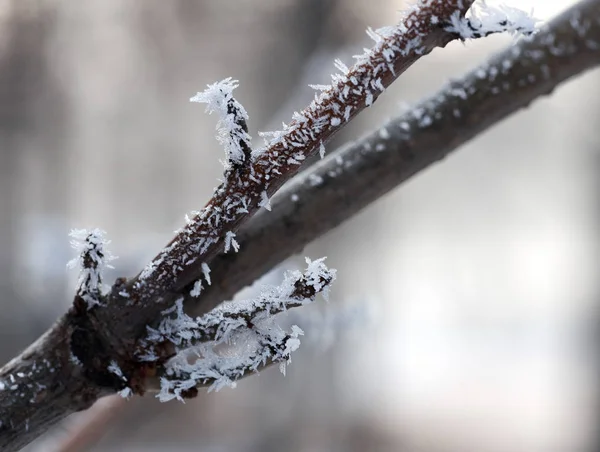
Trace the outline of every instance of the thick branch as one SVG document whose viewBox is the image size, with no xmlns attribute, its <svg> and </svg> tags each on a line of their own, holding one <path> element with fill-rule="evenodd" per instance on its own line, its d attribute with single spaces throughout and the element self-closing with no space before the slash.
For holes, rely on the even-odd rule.
<svg viewBox="0 0 600 452">
<path fill-rule="evenodd" d="M 61 419 L 74 412 L 89 408 L 103 394 L 100 389 L 90 386 L 82 374 L 71 353 L 69 341 L 73 330 L 64 316 L 46 333 L 17 357 L 0 369 L 0 449 L 4 451 L 17 450 L 29 443 Z"/>
<path fill-rule="evenodd" d="M 186 309 L 198 315 L 208 311 L 225 299 L 229 298 L 290 256 L 301 251 L 305 245 L 337 226 L 415 174 L 440 160 L 477 135 L 541 96 L 549 93 L 566 80 L 600 64 L 600 0 L 587 0 L 572 7 L 541 29 L 532 40 L 524 40 L 491 58 L 489 62 L 450 84 L 438 93 L 415 106 L 410 112 L 390 121 L 387 125 L 356 142 L 330 153 L 326 158 L 300 174 L 281 190 L 272 202 L 273 212 L 261 212 L 239 231 L 237 237 L 242 249 L 235 256 L 220 254 L 211 264 L 213 280 L 217 282 L 203 292 L 200 301 L 186 295 Z"/>
</svg>

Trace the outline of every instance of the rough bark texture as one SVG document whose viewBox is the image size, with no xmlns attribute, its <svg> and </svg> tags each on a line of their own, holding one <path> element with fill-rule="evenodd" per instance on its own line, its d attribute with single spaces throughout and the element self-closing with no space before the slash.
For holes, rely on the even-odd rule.
<svg viewBox="0 0 600 452">
<path fill-rule="evenodd" d="M 340 223 L 418 171 L 441 159 L 451 151 L 488 127 L 542 95 L 551 92 L 560 82 L 600 63 L 600 0 L 588 0 L 572 8 L 543 29 L 532 41 L 522 42 L 426 102 L 406 116 L 393 121 L 382 129 L 358 142 L 333 153 L 293 181 L 273 203 L 274 212 L 259 214 L 237 234 L 243 248 L 239 253 L 217 256 L 220 248 L 213 247 L 175 277 L 150 283 L 151 295 L 142 287 L 134 287 L 140 278 L 131 281 L 117 280 L 103 307 L 87 310 L 77 304 L 49 331 L 18 357 L 0 369 L 0 449 L 9 451 L 21 448 L 70 413 L 87 408 L 98 398 L 122 389 L 123 382 L 107 371 L 107 364 L 114 359 L 127 377 L 127 383 L 138 395 L 144 392 L 145 382 L 157 372 L 135 361 L 133 352 L 147 325 L 160 321 L 159 314 L 176 296 L 189 293 L 189 285 L 202 270 L 193 267 L 209 260 L 212 270 L 213 286 L 198 299 L 186 298 L 187 307 L 205 312 L 246 285 L 317 237 Z M 427 52 L 450 41 L 454 36 L 432 27 L 429 39 L 423 40 Z M 405 63 L 393 63 L 397 76 L 421 55 L 409 55 Z M 243 217 L 234 219 L 226 230 L 234 230 L 249 218 L 254 209 Z M 265 188 L 270 196 L 295 170 Z M 430 2 L 448 12 L 450 1 Z M 137 296 L 134 302 L 120 295 L 124 289 Z M 317 150 L 318 140 L 308 146 L 307 155 Z M 327 130 L 323 140 L 335 131 Z M 465 2 L 457 1 L 466 10 Z"/>
</svg>

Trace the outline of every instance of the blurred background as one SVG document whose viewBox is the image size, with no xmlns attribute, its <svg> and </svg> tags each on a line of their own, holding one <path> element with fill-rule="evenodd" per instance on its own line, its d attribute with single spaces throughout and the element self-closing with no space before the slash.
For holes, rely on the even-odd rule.
<svg viewBox="0 0 600 452">
<path fill-rule="evenodd" d="M 597 70 L 577 78 L 479 137 L 449 158 L 427 170 L 305 250 L 313 258 L 325 256 L 340 275 L 322 317 L 298 314 L 297 322 L 309 335 L 284 378 L 275 367 L 240 382 L 237 389 L 205 394 L 190 402 L 162 404 L 153 399 L 105 399 L 104 421 L 89 428 L 89 412 L 71 417 L 28 450 L 159 451 L 308 451 L 505 452 L 600 451 L 600 288 L 598 282 L 600 137 L 596 131 L 600 115 L 600 74 Z M 76 275 L 67 273 L 65 265 L 72 255 L 67 234 L 74 227 L 100 227 L 108 231 L 117 269 L 110 277 L 136 274 L 182 224 L 185 212 L 201 209 L 222 173 L 222 152 L 214 138 L 215 119 L 187 100 L 208 83 L 230 76 L 242 81 L 236 95 L 250 113 L 250 133 L 278 128 L 313 98 L 307 83 L 328 83 L 336 56 L 350 65 L 352 56 L 370 43 L 363 30 L 395 23 L 403 3 L 397 0 L 118 0 L 0 0 L 0 357 L 3 363 L 42 333 L 71 303 Z M 511 37 L 497 36 L 477 42 L 455 43 L 423 59 L 385 93 L 374 107 L 354 120 L 329 148 L 358 137 L 512 43 Z M 572 3 L 567 0 L 522 0 L 510 3 L 546 20 Z M 67 443 L 80 432 L 84 432 L 79 448 Z M 301 259 L 291 259 L 284 267 L 297 266 Z M 268 277 L 278 282 L 281 269 Z"/>
</svg>

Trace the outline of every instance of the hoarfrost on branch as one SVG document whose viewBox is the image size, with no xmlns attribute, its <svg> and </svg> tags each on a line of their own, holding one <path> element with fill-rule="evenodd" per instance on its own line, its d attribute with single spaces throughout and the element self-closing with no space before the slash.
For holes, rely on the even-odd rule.
<svg viewBox="0 0 600 452">
<path fill-rule="evenodd" d="M 165 372 L 161 377 L 159 399 L 165 401 L 175 398 L 183 400 L 189 391 L 199 386 L 207 386 L 217 390 L 225 386 L 234 386 L 236 381 L 248 372 L 252 372 L 269 363 L 280 363 L 280 369 L 284 371 L 285 365 L 291 361 L 291 353 L 299 347 L 302 330 L 296 325 L 286 332 L 275 323 L 276 315 L 289 309 L 311 303 L 320 292 L 326 298 L 331 284 L 335 279 L 336 271 L 324 265 L 324 258 L 313 261 L 307 258 L 307 267 L 304 272 L 296 271 L 288 272 L 280 286 L 265 287 L 256 299 L 224 303 L 209 313 L 194 319 L 184 312 L 182 299 L 177 300 L 173 307 L 163 312 L 165 317 L 157 329 L 149 328 L 145 346 L 147 360 L 152 361 L 158 355 L 153 348 L 165 343 L 174 344 L 177 354 L 166 363 Z"/>
</svg>

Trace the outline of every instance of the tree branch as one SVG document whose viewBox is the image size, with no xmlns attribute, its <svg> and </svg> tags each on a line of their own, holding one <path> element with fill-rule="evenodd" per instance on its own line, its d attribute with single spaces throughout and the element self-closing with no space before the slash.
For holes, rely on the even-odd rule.
<svg viewBox="0 0 600 452">
<path fill-rule="evenodd" d="M 599 31 L 600 3 L 596 0 L 588 0 L 565 13 L 530 42 L 522 42 L 518 47 L 500 56 L 483 69 L 476 71 L 459 84 L 455 83 L 441 95 L 431 99 L 409 115 L 363 140 L 359 146 L 349 146 L 315 166 L 308 176 L 297 178 L 274 203 L 275 211 L 270 216 L 259 214 L 238 236 L 245 248 L 234 257 L 226 256 L 211 262 L 214 284 L 202 297 L 202 309 L 229 297 L 287 256 L 300 250 L 306 243 L 335 226 L 396 185 L 421 169 L 442 158 L 453 149 L 542 94 L 548 93 L 564 80 L 597 64 L 600 58 Z M 28 443 L 57 421 L 72 412 L 87 408 L 98 398 L 119 389 L 120 380 L 101 370 L 106 357 L 120 357 L 129 353 L 140 336 L 132 333 L 145 328 L 146 324 L 159 319 L 157 313 L 129 305 L 122 294 L 133 286 L 120 279 L 114 286 L 109 299 L 113 302 L 104 308 L 92 310 L 90 315 L 74 308 L 49 331 L 24 352 L 0 370 L 0 445 L 6 450 L 14 450 Z M 135 328 L 124 328 L 126 332 L 116 351 L 106 347 L 114 343 L 114 334 L 129 321 Z M 271 248 L 263 248 L 269 230 L 275 232 Z M 188 278 L 175 278 L 184 289 L 196 276 Z M 139 368 L 126 369 L 126 373 L 142 376 Z M 163 309 L 166 300 L 178 295 L 163 293 Z M 147 288 L 137 287 L 142 301 Z M 318 193 L 312 181 L 321 179 Z M 292 194 L 297 196 L 298 202 L 290 202 Z M 113 320 L 116 325 L 104 335 Z M 78 355 L 87 358 L 85 362 L 78 361 Z M 282 237 L 291 238 L 282 246 Z M 153 287 L 163 287 L 164 280 Z M 444 40 L 452 38 L 443 33 Z"/>
<path fill-rule="evenodd" d="M 268 207 L 268 199 L 299 170 L 301 162 L 318 152 L 324 144 L 352 118 L 375 101 L 385 88 L 421 57 L 457 38 L 456 34 L 445 30 L 443 26 L 454 16 L 464 16 L 474 0 L 427 0 L 419 3 L 402 19 L 402 26 L 387 28 L 384 35 L 378 35 L 376 45 L 357 58 L 357 63 L 343 75 L 334 76 L 334 83 L 323 92 L 303 111 L 294 115 L 292 122 L 282 131 L 276 133 L 265 149 L 254 151 L 251 160 L 227 172 L 225 181 L 217 188 L 206 206 L 152 261 L 142 272 L 113 291 L 107 302 L 108 306 L 120 305 L 120 315 L 115 318 L 108 309 L 96 311 L 100 323 L 108 324 L 126 342 L 139 338 L 144 332 L 145 325 L 156 320 L 162 310 L 173 304 L 180 291 L 189 284 L 202 277 L 204 264 L 209 264 L 223 249 L 223 241 L 228 232 L 235 232 L 263 206 Z M 141 311 L 139 304 L 147 305 Z"/>
<path fill-rule="evenodd" d="M 533 41 L 527 40 L 498 54 L 488 62 L 419 104 L 410 112 L 392 120 L 383 127 L 360 140 L 333 152 L 325 159 L 301 173 L 279 192 L 273 202 L 273 213 L 261 212 L 238 232 L 238 239 L 243 246 L 237 255 L 221 254 L 211 264 L 213 279 L 219 283 L 204 290 L 200 303 L 184 289 L 186 308 L 191 312 L 203 314 L 251 283 L 288 257 L 300 251 L 306 244 L 335 227 L 419 171 L 440 160 L 461 145 L 517 110 L 527 106 L 540 95 L 549 93 L 565 80 L 599 64 L 600 22 L 582 21 L 583 17 L 600 17 L 600 2 L 593 0 L 573 7 L 541 30 Z"/>
<path fill-rule="evenodd" d="M 303 171 L 279 191 L 272 202 L 273 212 L 260 212 L 238 231 L 237 237 L 242 246 L 238 254 L 221 254 L 211 262 L 214 284 L 203 290 L 201 299 L 190 296 L 191 286 L 181 291 L 187 311 L 201 316 L 251 283 L 290 256 L 301 251 L 308 243 L 334 228 L 389 191 L 422 170 L 437 162 L 466 142 L 513 113 L 527 106 L 541 95 L 550 93 L 563 82 L 600 64 L 600 0 L 588 0 L 572 7 L 541 29 L 533 40 L 522 41 L 517 45 L 495 55 L 489 62 L 450 84 L 439 92 L 418 104 L 409 112 L 392 120 L 383 127 L 355 142 L 329 153 L 325 159 Z M 147 389 L 153 393 L 160 390 L 158 378 L 152 378 Z"/>
<path fill-rule="evenodd" d="M 336 150 L 307 170 L 302 172 L 286 185 L 272 201 L 272 213 L 260 212 L 236 234 L 242 250 L 234 256 L 222 254 L 211 262 L 212 278 L 217 282 L 203 293 L 200 301 L 191 297 L 184 291 L 186 309 L 198 315 L 210 310 L 224 299 L 228 299 L 292 255 L 298 253 L 309 243 L 334 228 L 389 191 L 422 170 L 439 161 L 462 145 L 508 116 L 527 106 L 540 96 L 549 94 L 563 82 L 600 64 L 600 0 L 588 0 L 576 4 L 546 25 L 531 39 L 525 39 L 492 57 L 488 62 L 449 84 L 439 92 L 416 105 L 413 109 L 359 140 Z"/>
<path fill-rule="evenodd" d="M 250 157 L 226 170 L 225 179 L 201 213 L 192 220 L 143 271 L 130 281 L 119 277 L 108 295 L 96 299 L 92 278 L 85 278 L 72 307 L 53 328 L 21 355 L 0 370 L 0 448 L 9 451 L 21 448 L 67 414 L 89 407 L 98 397 L 123 390 L 143 394 L 147 380 L 158 371 L 163 362 L 147 364 L 139 361 L 135 353 L 148 325 L 160 322 L 162 311 L 173 305 L 181 290 L 202 276 L 206 267 L 222 249 L 226 239 L 251 217 L 288 180 L 298 171 L 301 162 L 315 153 L 354 116 L 374 102 L 384 89 L 420 57 L 458 37 L 444 28 L 452 17 L 463 17 L 474 0 L 422 0 L 406 14 L 401 25 L 372 34 L 376 45 L 357 58 L 357 63 L 349 70 L 338 64 L 345 74 L 334 76 L 334 83 L 323 92 L 282 131 L 275 134 L 264 149 L 252 152 Z M 88 273 L 93 274 L 96 264 L 83 258 Z M 242 132 L 247 125 L 237 122 Z"/>
</svg>

